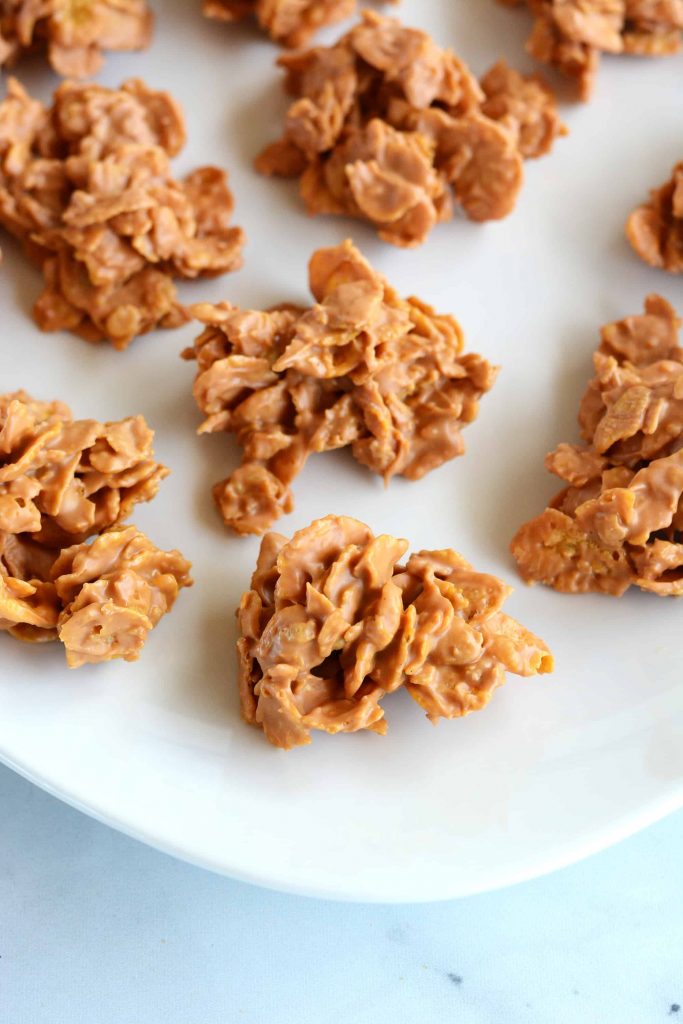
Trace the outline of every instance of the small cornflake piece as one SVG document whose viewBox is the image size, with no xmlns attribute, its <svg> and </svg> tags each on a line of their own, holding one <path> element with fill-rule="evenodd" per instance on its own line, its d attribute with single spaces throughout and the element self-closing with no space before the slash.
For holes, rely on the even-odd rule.
<svg viewBox="0 0 683 1024">
<path fill-rule="evenodd" d="M 639 256 L 650 265 L 675 273 L 683 273 L 683 161 L 674 167 L 671 180 L 662 186 L 652 191 L 650 200 L 633 211 L 628 220 L 626 230 L 629 241 Z"/>
<path fill-rule="evenodd" d="M 197 361 L 198 368 L 193 391 L 198 405 L 206 417 L 199 432 L 234 432 L 243 450 L 242 466 L 214 488 L 214 496 L 225 523 L 240 534 L 265 532 L 278 517 L 292 509 L 291 485 L 310 454 L 350 446 L 355 458 L 388 481 L 396 474 L 415 480 L 464 451 L 462 428 L 476 418 L 480 397 L 493 386 L 497 370 L 476 353 L 463 354 L 462 331 L 453 317 L 439 314 L 416 298 L 401 299 L 349 241 L 315 253 L 309 263 L 309 281 L 316 303 L 310 310 L 286 305 L 264 312 L 237 309 L 229 304 L 196 306 L 193 313 L 207 327 L 184 356 Z"/>
<path fill-rule="evenodd" d="M 51 108 L 32 99 L 15 79 L 9 79 L 7 97 L 0 105 L 0 223 L 23 242 L 28 255 L 42 267 L 46 287 L 35 306 L 35 317 L 42 330 L 68 329 L 91 341 L 107 339 L 118 349 L 124 349 L 135 337 L 159 327 L 176 327 L 188 318 L 177 299 L 174 278 L 190 279 L 220 274 L 240 267 L 243 231 L 230 225 L 233 202 L 224 171 L 211 167 L 200 168 L 180 181 L 173 178 L 170 161 L 184 146 L 185 130 L 181 111 L 168 94 L 149 90 L 139 79 L 126 82 L 120 89 L 65 83 L 56 90 Z"/>
<path fill-rule="evenodd" d="M 151 500 L 167 470 L 153 459 L 152 433 L 141 416 L 106 424 L 88 420 L 74 421 L 68 408 L 61 403 L 36 401 L 22 391 L 0 396 L 0 629 L 27 643 L 62 640 L 70 667 L 122 657 L 128 661 L 137 658 L 149 632 L 172 606 L 180 588 L 190 585 L 189 565 L 178 552 L 162 552 L 134 527 L 120 526 L 137 502 Z"/>
<path fill-rule="evenodd" d="M 146 49 L 150 44 L 154 18 L 146 0 L 22 0 L 4 0 L 0 5 L 0 65 L 13 65 L 26 53 L 31 53 L 37 47 L 45 47 L 51 67 L 60 75 L 76 78 L 93 76 L 102 67 L 102 51 L 129 51 Z"/>
<path fill-rule="evenodd" d="M 593 89 L 600 53 L 632 54 L 644 56 L 663 56 L 678 53 L 683 43 L 683 0 L 526 0 L 526 4 L 536 19 L 527 46 L 528 52 L 538 60 L 555 68 L 568 77 L 576 81 L 581 99 L 589 99 Z M 507 6 L 520 6 L 525 0 L 498 0 Z"/>
<path fill-rule="evenodd" d="M 663 596 L 683 596 L 683 351 L 677 342 L 680 323 L 670 305 L 661 296 L 648 296 L 644 313 L 603 327 L 601 344 L 594 358 L 596 372 L 582 400 L 578 417 L 585 446 L 562 444 L 546 458 L 547 468 L 567 484 L 541 515 L 522 526 L 510 546 L 526 582 L 540 581 L 564 592 L 602 592 L 619 596 L 633 584 Z"/>
<path fill-rule="evenodd" d="M 286 73 L 285 90 L 296 97 L 285 117 L 284 136 L 257 156 L 256 168 L 264 174 L 300 178 L 300 192 L 310 213 L 348 214 L 371 222 L 383 240 L 409 248 L 423 243 L 436 223 L 452 218 L 455 198 L 469 218 L 479 221 L 504 218 L 513 208 L 523 181 L 523 158 L 536 158 L 550 151 L 556 137 L 566 132 L 558 116 L 552 91 L 536 77 L 524 77 L 499 61 L 479 84 L 465 65 L 449 50 L 440 49 L 425 32 L 402 26 L 398 20 L 365 11 L 360 22 L 335 44 L 279 58 Z"/>
<path fill-rule="evenodd" d="M 238 652 L 241 707 L 244 720 L 263 729 L 271 744 L 287 749 L 310 742 L 310 731 L 315 728 L 332 734 L 367 729 L 382 734 L 387 731 L 381 699 L 403 686 L 435 724 L 440 718 L 457 718 L 484 707 L 508 672 L 523 676 L 552 672 L 554 659 L 544 643 L 500 610 L 511 589 L 494 576 L 478 573 L 454 550 L 420 551 L 401 563 L 409 543 L 387 535 L 375 537 L 365 524 L 347 517 L 327 516 L 295 534 L 291 540 L 274 533 L 264 537 L 250 590 L 243 596 L 238 613 Z"/>
</svg>

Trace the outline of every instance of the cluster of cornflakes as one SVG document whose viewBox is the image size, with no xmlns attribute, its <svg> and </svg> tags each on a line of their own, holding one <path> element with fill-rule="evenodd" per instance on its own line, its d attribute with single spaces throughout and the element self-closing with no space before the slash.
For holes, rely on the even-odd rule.
<svg viewBox="0 0 683 1024">
<path fill-rule="evenodd" d="M 633 585 L 663 596 L 683 596 L 683 351 L 677 342 L 680 324 L 670 304 L 654 294 L 646 300 L 645 313 L 605 326 L 595 359 L 595 374 L 582 400 L 579 419 L 584 445 L 562 444 L 546 458 L 546 466 L 566 484 L 542 514 L 521 527 L 512 543 L 512 551 L 527 582 L 537 581 L 569 593 L 594 591 L 620 595 Z"/>
<path fill-rule="evenodd" d="M 113 423 L 74 419 L 64 403 L 35 401 L 23 391 L 0 396 L 0 628 L 27 642 L 61 640 L 70 667 L 122 658 L 130 660 L 137 658 L 150 630 L 172 606 L 180 589 L 190 584 L 189 563 L 176 551 L 162 552 L 134 527 L 121 525 L 137 503 L 153 498 L 167 470 L 153 459 L 153 434 L 141 415 Z"/>
</svg>

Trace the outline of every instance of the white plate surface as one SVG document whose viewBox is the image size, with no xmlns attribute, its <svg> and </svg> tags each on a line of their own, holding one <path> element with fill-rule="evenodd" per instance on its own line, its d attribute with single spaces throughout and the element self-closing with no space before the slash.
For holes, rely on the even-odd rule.
<svg viewBox="0 0 683 1024">
<path fill-rule="evenodd" d="M 278 524 L 288 534 L 328 511 L 358 516 L 377 530 L 408 537 L 414 547 L 453 546 L 479 567 L 517 584 L 507 609 L 548 641 L 557 657 L 555 676 L 523 681 L 512 676 L 485 712 L 432 728 L 416 705 L 401 695 L 386 701 L 389 735 L 315 736 L 312 745 L 286 755 L 240 721 L 235 685 L 233 613 L 257 556 L 258 540 L 229 536 L 214 513 L 208 487 L 237 462 L 231 439 L 194 437 L 199 418 L 190 394 L 193 367 L 178 359 L 196 327 L 144 337 L 123 354 L 65 335 L 41 335 L 28 316 L 40 279 L 6 238 L 0 281 L 0 391 L 23 387 L 44 398 L 64 398 L 79 416 L 115 418 L 142 411 L 157 431 L 157 455 L 173 469 L 155 502 L 136 511 L 135 520 L 160 546 L 178 547 L 193 560 L 196 583 L 153 634 L 139 662 L 66 671 L 59 646 L 29 647 L 0 636 L 0 758 L 47 789 L 95 816 L 166 851 L 240 878 L 299 892 L 342 898 L 405 901 L 445 898 L 491 889 L 569 863 L 630 833 L 683 803 L 682 603 L 634 593 L 621 598 L 570 597 L 520 584 L 507 543 L 521 521 L 540 511 L 555 485 L 543 468 L 543 454 L 561 440 L 577 439 L 575 417 L 601 323 L 640 310 L 645 294 L 657 289 L 683 310 L 683 281 L 648 269 L 633 256 L 622 235 L 628 210 L 682 158 L 683 60 L 605 60 L 592 104 L 564 107 L 571 134 L 551 156 L 527 166 L 527 184 L 515 213 L 503 223 L 477 226 L 460 218 L 437 229 L 425 247 L 406 253 L 381 244 L 362 223 L 304 216 L 293 183 L 269 181 L 250 171 L 250 160 L 261 145 L 276 135 L 285 103 L 272 62 L 277 50 L 248 26 L 232 28 L 205 22 L 198 14 L 199 0 L 159 1 L 157 39 L 148 55 L 111 56 L 101 77 L 109 85 L 136 74 L 176 94 L 187 112 L 190 141 L 177 163 L 179 172 L 211 161 L 228 167 L 236 198 L 236 219 L 248 233 L 245 268 L 237 274 L 183 288 L 187 300 L 227 298 L 246 307 L 306 298 L 306 260 L 313 249 L 350 236 L 403 293 L 413 292 L 462 320 L 469 346 L 502 365 L 501 377 L 466 435 L 468 454 L 418 483 L 395 482 L 387 489 L 343 452 L 313 458 L 295 486 L 296 511 Z M 426 28 L 482 72 L 500 55 L 529 68 L 523 49 L 529 19 L 486 0 L 403 0 L 404 21 Z M 56 81 L 35 63 L 22 77 L 45 98 Z"/>
</svg>

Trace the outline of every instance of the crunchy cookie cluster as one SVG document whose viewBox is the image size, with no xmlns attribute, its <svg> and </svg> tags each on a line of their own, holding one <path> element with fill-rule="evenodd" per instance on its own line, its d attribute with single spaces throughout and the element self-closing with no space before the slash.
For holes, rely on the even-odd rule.
<svg viewBox="0 0 683 1024">
<path fill-rule="evenodd" d="M 78 78 L 92 76 L 101 68 L 103 51 L 125 51 L 146 49 L 151 40 L 153 17 L 146 0 L 26 0 L 4 0 L 0 6 L 0 66 L 15 64 L 23 54 L 41 48 L 46 48 L 50 64 L 59 75 Z"/>
<path fill-rule="evenodd" d="M 539 581 L 565 592 L 597 591 L 620 596 L 631 584 L 663 596 L 683 595 L 683 352 L 678 343 L 679 323 L 671 306 L 659 296 L 648 296 L 643 314 L 603 327 L 601 344 L 594 358 L 596 374 L 584 396 L 578 417 L 585 446 L 562 444 L 546 459 L 547 467 L 567 484 L 542 514 L 519 529 L 511 548 L 526 582 Z"/>
<path fill-rule="evenodd" d="M 203 11 L 206 16 L 225 21 L 236 21 L 254 15 L 260 27 L 275 41 L 286 47 L 295 48 L 305 45 L 313 34 L 321 27 L 332 24 L 351 15 L 356 7 L 356 0 L 203 0 Z"/>
<path fill-rule="evenodd" d="M 365 729 L 385 733 L 383 698 L 403 686 L 432 719 L 459 717 L 484 707 L 508 672 L 524 676 L 553 671 L 553 657 L 544 643 L 500 610 L 511 589 L 495 577 L 475 572 L 461 556 L 451 550 L 417 552 L 402 565 L 408 542 L 385 535 L 377 537 L 362 522 L 346 517 L 327 516 L 295 534 L 291 541 L 274 533 L 264 537 L 251 589 L 244 595 L 238 613 L 240 636 L 238 643 L 241 705 L 245 720 L 260 727 L 273 745 L 289 748 L 310 742 L 312 728 L 334 734 Z"/>
<path fill-rule="evenodd" d="M 43 330 L 69 329 L 90 341 L 108 339 L 117 349 L 125 348 L 135 337 L 158 327 L 174 327 L 186 321 L 188 315 L 178 301 L 173 279 L 215 275 L 240 267 L 243 231 L 229 225 L 233 204 L 225 173 L 214 167 L 199 168 L 180 182 L 173 177 L 169 159 L 184 146 L 185 132 L 181 111 L 168 94 L 149 90 L 139 79 L 126 82 L 120 89 L 65 83 L 56 90 L 51 108 L 31 98 L 16 80 L 9 80 L 7 97 L 0 105 L 0 223 L 22 241 L 29 256 L 42 267 L 46 286 L 35 307 L 36 320 Z"/>
<path fill-rule="evenodd" d="M 683 0 L 498 0 L 509 6 L 518 6 L 525 2 L 536 18 L 527 46 L 529 53 L 540 61 L 555 68 L 576 82 L 582 99 L 590 99 L 601 53 L 630 54 L 641 56 L 663 56 L 678 52 L 683 44 Z"/>
<path fill-rule="evenodd" d="M 371 222 L 384 240 L 403 247 L 421 245 L 437 222 L 450 219 L 456 201 L 471 220 L 482 221 L 502 218 L 512 211 L 523 182 L 523 160 L 548 153 L 556 137 L 564 132 L 551 91 L 536 77 L 525 78 L 500 62 L 479 83 L 453 52 L 439 48 L 424 32 L 402 26 L 397 20 L 365 11 L 361 21 L 333 46 L 281 57 L 278 62 L 286 71 L 286 90 L 296 98 L 286 114 L 283 138 L 262 151 L 255 165 L 264 174 L 300 178 L 300 191 L 310 213 L 348 214 Z"/>
<path fill-rule="evenodd" d="M 673 170 L 671 180 L 660 187 L 652 190 L 650 200 L 633 211 L 627 222 L 627 236 L 636 253 L 648 264 L 675 273 L 683 273 L 683 162 L 676 165 Z"/>
<path fill-rule="evenodd" d="M 310 310 L 284 305 L 265 312 L 242 310 L 227 304 L 195 307 L 195 315 L 207 327 L 184 357 L 197 359 L 194 397 L 206 418 L 199 432 L 233 432 L 243 449 L 242 465 L 213 490 L 224 521 L 238 533 L 263 533 L 279 516 L 292 510 L 291 484 L 311 453 L 349 446 L 355 458 L 387 481 L 397 473 L 413 480 L 464 452 L 462 428 L 476 418 L 480 397 L 493 386 L 497 370 L 476 353 L 464 354 L 461 328 L 451 316 L 440 315 L 416 298 L 401 299 L 349 241 L 339 246 L 315 252 L 309 264 L 309 280 L 316 303 Z"/>
<path fill-rule="evenodd" d="M 141 415 L 114 423 L 72 419 L 69 409 L 61 403 L 36 401 L 23 391 L 0 396 L 0 627 L 22 640 L 37 642 L 61 639 L 70 667 L 122 657 L 129 661 L 137 658 L 148 633 L 172 606 L 180 588 L 189 585 L 189 565 L 178 552 L 161 552 L 133 526 L 120 526 L 138 502 L 151 500 L 168 471 L 153 459 L 153 435 Z"/>
</svg>

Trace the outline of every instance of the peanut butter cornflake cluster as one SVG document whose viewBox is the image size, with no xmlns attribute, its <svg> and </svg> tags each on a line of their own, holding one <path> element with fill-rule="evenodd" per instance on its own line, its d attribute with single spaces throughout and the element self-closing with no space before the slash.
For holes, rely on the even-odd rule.
<svg viewBox="0 0 683 1024">
<path fill-rule="evenodd" d="M 498 0 L 505 5 L 516 6 L 525 3 L 536 18 L 527 46 L 529 53 L 540 61 L 557 69 L 563 74 L 576 81 L 581 99 L 590 99 L 601 53 L 630 54 L 641 56 L 663 56 L 678 53 L 683 43 L 683 0 Z"/>
<path fill-rule="evenodd" d="M 310 213 L 345 214 L 367 220 L 376 227 L 381 238 L 402 247 L 422 244 L 436 223 L 452 218 L 455 202 L 475 221 L 500 219 L 512 211 L 523 182 L 523 159 L 544 155 L 565 130 L 558 117 L 552 92 L 536 77 L 523 77 L 501 61 L 479 83 L 453 52 L 439 48 L 424 32 L 402 26 L 397 20 L 365 11 L 361 21 L 334 45 L 279 58 L 286 73 L 285 89 L 295 97 L 286 115 L 283 138 L 262 151 L 255 165 L 264 174 L 300 178 L 300 192 Z"/>
<path fill-rule="evenodd" d="M 120 658 L 136 660 L 150 630 L 172 606 L 181 587 L 190 585 L 189 564 L 177 551 L 162 552 L 134 527 L 121 525 L 136 503 L 151 500 L 168 471 L 153 458 L 153 435 L 141 415 L 113 423 L 74 419 L 63 403 L 36 401 L 24 392 L 0 395 L 0 627 L 22 641 L 40 642 L 58 639 L 63 643 L 70 668 Z"/>
<path fill-rule="evenodd" d="M 236 21 L 255 15 L 259 25 L 275 41 L 287 47 L 296 48 L 305 45 L 313 34 L 320 28 L 350 16 L 356 10 L 356 0 L 203 0 L 203 11 L 206 16 L 225 21 Z"/>
<path fill-rule="evenodd" d="M 512 551 L 527 582 L 539 581 L 565 592 L 597 591 L 620 596 L 631 584 L 663 596 L 683 596 L 683 351 L 677 342 L 680 325 L 671 306 L 661 296 L 648 296 L 643 314 L 603 327 L 601 344 L 594 358 L 596 374 L 582 400 L 579 419 L 584 445 L 562 444 L 546 458 L 546 466 L 567 484 L 541 515 L 523 526 L 512 542 Z"/>
<path fill-rule="evenodd" d="M 480 397 L 492 387 L 497 370 L 476 353 L 463 354 L 462 330 L 452 316 L 440 315 L 416 298 L 401 299 L 349 241 L 314 253 L 309 266 L 310 287 L 317 303 L 308 310 L 284 304 L 265 312 L 242 310 L 228 304 L 195 306 L 194 313 L 207 327 L 184 356 L 198 362 L 193 395 L 206 418 L 199 432 L 233 432 L 243 449 L 242 465 L 214 488 L 214 496 L 225 523 L 239 533 L 263 533 L 279 516 L 292 510 L 291 484 L 311 453 L 350 446 L 354 458 L 388 480 L 397 473 L 413 481 L 464 451 L 462 428 L 476 418 Z"/>
<path fill-rule="evenodd" d="M 673 273 L 683 273 L 683 161 L 674 167 L 671 180 L 662 186 L 653 190 L 649 201 L 634 210 L 627 222 L 627 237 L 636 252 L 646 263 Z"/>
<path fill-rule="evenodd" d="M 386 732 L 382 699 L 403 686 L 432 720 L 460 717 L 485 706 L 508 671 L 524 677 L 553 671 L 553 657 L 543 642 L 500 610 L 511 589 L 494 576 L 475 572 L 466 560 L 451 549 L 413 553 L 403 564 L 408 542 L 386 535 L 376 537 L 365 524 L 347 517 L 327 516 L 295 534 L 291 540 L 271 532 L 263 540 L 251 588 L 243 597 L 238 613 L 240 636 L 238 646 L 241 707 L 245 720 L 262 728 L 270 743 L 287 749 L 310 742 L 312 728 L 334 734 L 368 729 L 382 734 Z"/>
<path fill-rule="evenodd" d="M 151 41 L 153 17 L 146 0 L 3 0 L 0 4 L 0 65 L 14 65 L 25 53 L 46 47 L 50 64 L 59 75 L 77 78 L 93 76 L 102 65 L 102 51 L 125 51 L 145 49 Z"/>
<path fill-rule="evenodd" d="M 35 307 L 36 322 L 44 330 L 68 329 L 91 341 L 106 339 L 121 350 L 139 335 L 159 327 L 175 327 L 188 319 L 177 298 L 174 279 L 216 275 L 240 267 L 243 232 L 230 224 L 233 202 L 224 171 L 204 166 L 179 181 L 172 176 L 170 158 L 181 150 L 186 139 L 182 113 L 168 94 L 150 90 L 139 79 L 126 82 L 120 89 L 65 83 L 58 88 L 50 108 L 31 98 L 17 81 L 10 78 L 6 100 L 0 103 L 0 224 L 22 241 L 28 256 L 42 268 L 46 286 Z"/>
</svg>

